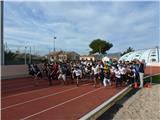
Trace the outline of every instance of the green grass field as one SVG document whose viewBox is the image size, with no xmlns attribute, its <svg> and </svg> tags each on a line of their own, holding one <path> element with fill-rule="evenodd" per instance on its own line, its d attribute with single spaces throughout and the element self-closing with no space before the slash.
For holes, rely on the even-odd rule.
<svg viewBox="0 0 160 120">
<path fill-rule="evenodd" d="M 160 75 L 155 75 L 157 76 L 153 76 L 152 79 L 152 83 L 155 83 L 160 84 Z M 149 82 L 150 80 L 150 78 L 145 79 L 146 82 Z"/>
</svg>

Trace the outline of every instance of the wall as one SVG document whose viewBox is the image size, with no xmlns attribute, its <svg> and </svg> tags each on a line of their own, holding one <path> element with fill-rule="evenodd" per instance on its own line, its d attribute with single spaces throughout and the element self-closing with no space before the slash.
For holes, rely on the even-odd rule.
<svg viewBox="0 0 160 120">
<path fill-rule="evenodd" d="M 2 65 L 1 68 L 1 75 L 2 79 L 8 79 L 15 78 L 26 77 L 30 76 L 28 74 L 28 66 L 26 65 Z M 153 74 L 160 73 L 160 66 L 153 66 L 151 67 L 147 67 L 145 70 L 145 74 Z M 41 64 L 38 65 L 41 70 Z"/>
<path fill-rule="evenodd" d="M 147 66 L 145 70 L 145 74 L 147 74 L 147 75 L 160 73 L 160 66 L 149 66 L 151 67 Z"/>
<path fill-rule="evenodd" d="M 1 78 L 4 79 L 16 78 L 21 77 L 27 77 L 28 75 L 28 66 L 26 65 L 2 65 L 1 68 Z"/>
</svg>

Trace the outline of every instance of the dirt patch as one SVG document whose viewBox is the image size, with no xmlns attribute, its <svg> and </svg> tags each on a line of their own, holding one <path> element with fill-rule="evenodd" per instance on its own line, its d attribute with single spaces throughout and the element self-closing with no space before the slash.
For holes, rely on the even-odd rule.
<svg viewBox="0 0 160 120">
<path fill-rule="evenodd" d="M 114 115 L 113 120 L 160 120 L 160 84 L 156 84 L 158 85 L 154 85 L 150 88 L 144 88 L 140 90 L 134 95 L 124 103 L 122 108 Z"/>
</svg>

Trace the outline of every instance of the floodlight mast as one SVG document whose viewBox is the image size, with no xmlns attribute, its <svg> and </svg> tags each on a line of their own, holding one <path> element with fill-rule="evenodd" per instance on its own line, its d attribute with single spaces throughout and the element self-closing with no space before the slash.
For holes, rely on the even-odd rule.
<svg viewBox="0 0 160 120">
<path fill-rule="evenodd" d="M 1 20 L 0 24 L 1 28 L 1 31 L 0 29 L 1 35 L 1 65 L 4 65 L 5 63 L 5 59 L 4 50 L 5 48 L 4 47 L 4 43 L 3 36 L 4 38 L 3 33 L 3 11 L 4 5 L 3 1 L 0 1 L 0 5 L 1 9 L 0 7 L 0 12 L 1 16 L 0 14 Z"/>
<path fill-rule="evenodd" d="M 54 48 L 54 53 L 56 51 L 55 44 L 56 37 L 54 35 L 54 42 L 53 40 Z"/>
<path fill-rule="evenodd" d="M 26 55 L 27 46 L 25 46 L 25 61 L 24 61 L 26 65 L 27 56 Z"/>
</svg>

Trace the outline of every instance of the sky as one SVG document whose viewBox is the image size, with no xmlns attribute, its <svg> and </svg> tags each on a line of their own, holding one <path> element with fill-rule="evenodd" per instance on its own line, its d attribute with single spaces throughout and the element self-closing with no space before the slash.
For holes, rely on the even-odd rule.
<svg viewBox="0 0 160 120">
<path fill-rule="evenodd" d="M 32 52 L 33 54 L 37 54 L 44 55 L 53 50 L 54 46 L 54 36 L 56 36 L 55 42 L 55 46 L 56 50 L 74 51 L 80 54 L 87 54 L 90 50 L 89 45 L 92 40 L 99 38 L 107 41 L 112 43 L 113 47 L 107 53 L 122 52 L 128 48 L 129 46 L 136 50 L 154 47 L 160 44 L 159 28 L 159 5 L 160 5 L 158 1 L 138 1 L 132 2 L 126 1 L 120 2 L 112 1 L 114 2 L 104 1 L 86 1 L 88 2 L 80 1 L 75 2 L 73 1 L 68 2 L 64 1 L 49 1 L 45 2 L 36 0 L 38 1 L 22 1 L 24 2 L 9 1 L 4 3 L 4 42 L 8 49 L 15 51 L 19 49 L 22 53 L 27 45 L 27 51 L 29 51 L 29 46 L 31 46 Z"/>
</svg>

